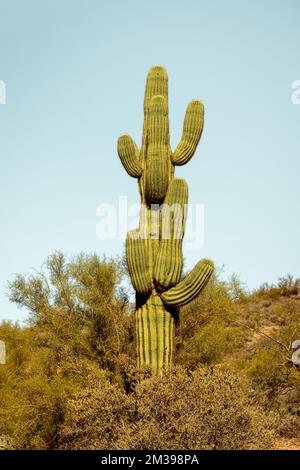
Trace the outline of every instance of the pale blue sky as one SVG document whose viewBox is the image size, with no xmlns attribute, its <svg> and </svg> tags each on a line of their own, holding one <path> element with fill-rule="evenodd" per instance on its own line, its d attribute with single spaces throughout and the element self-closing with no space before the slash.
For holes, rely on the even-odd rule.
<svg viewBox="0 0 300 470">
<path fill-rule="evenodd" d="M 251 289 L 265 281 L 272 282 L 288 272 L 300 277 L 299 239 L 300 235 L 299 199 L 300 191 L 300 106 L 291 104 L 291 83 L 300 78 L 300 2 L 296 0 L 184 0 L 120 1 L 82 0 L 0 0 L 0 79 L 6 82 L 8 103 L 0 106 L 0 318 L 21 319 L 26 315 L 8 302 L 6 284 L 16 272 L 26 273 L 38 268 L 50 253 L 58 249 L 71 256 L 82 251 L 116 256 L 123 251 L 122 241 L 99 241 L 96 236 L 96 208 L 101 202 L 116 203 L 119 195 L 128 195 L 130 202 L 139 202 L 137 183 L 125 174 L 116 154 L 117 135 L 129 132 L 139 144 L 141 139 L 143 90 L 148 69 L 155 64 L 165 65 L 169 75 L 171 142 L 174 148 L 180 137 L 185 108 L 191 99 L 200 98 L 206 106 L 205 130 L 196 154 L 188 165 L 176 171 L 189 182 L 190 202 L 205 204 L 205 244 L 200 251 L 186 253 L 187 268 L 191 268 L 200 257 L 209 256 L 219 265 L 225 264 L 227 273 L 237 272 Z"/>
</svg>

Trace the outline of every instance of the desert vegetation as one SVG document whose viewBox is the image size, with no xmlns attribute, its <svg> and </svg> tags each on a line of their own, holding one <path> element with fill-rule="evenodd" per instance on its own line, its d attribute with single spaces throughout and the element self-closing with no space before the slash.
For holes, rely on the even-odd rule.
<svg viewBox="0 0 300 470">
<path fill-rule="evenodd" d="M 146 368 L 137 369 L 135 363 L 134 308 L 130 301 L 129 283 L 125 265 L 122 260 L 102 259 L 95 255 L 81 255 L 69 261 L 60 253 L 54 253 L 46 261 L 40 272 L 28 276 L 18 275 L 10 282 L 9 299 L 28 311 L 27 326 L 3 322 L 0 327 L 0 339 L 6 343 L 7 363 L 0 366 L 0 434 L 3 447 L 18 449 L 274 449 L 286 444 L 296 446 L 300 435 L 300 371 L 292 362 L 292 342 L 300 338 L 300 302 L 299 281 L 287 275 L 275 285 L 264 285 L 253 292 L 248 292 L 235 275 L 224 281 L 220 272 L 216 272 L 199 298 L 181 310 L 176 326 L 175 347 L 175 364 L 171 370 L 160 376 L 154 375 Z"/>
</svg>

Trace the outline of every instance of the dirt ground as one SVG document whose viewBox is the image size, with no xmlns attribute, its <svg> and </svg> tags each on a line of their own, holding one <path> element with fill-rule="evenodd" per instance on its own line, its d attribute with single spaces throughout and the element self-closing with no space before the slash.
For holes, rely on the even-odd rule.
<svg viewBox="0 0 300 470">
<path fill-rule="evenodd" d="M 300 440 L 298 439 L 292 439 L 280 438 L 282 439 L 277 439 L 275 443 L 274 450 L 300 450 Z"/>
</svg>

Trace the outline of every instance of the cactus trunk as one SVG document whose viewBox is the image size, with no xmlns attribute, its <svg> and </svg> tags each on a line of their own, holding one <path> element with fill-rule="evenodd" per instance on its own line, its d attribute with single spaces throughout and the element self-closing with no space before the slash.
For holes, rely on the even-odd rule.
<svg viewBox="0 0 300 470">
<path fill-rule="evenodd" d="M 207 283 L 213 271 L 213 263 L 206 259 L 201 260 L 186 277 L 182 279 L 182 268 L 183 264 L 182 245 L 185 227 L 188 198 L 188 187 L 184 180 L 174 178 L 174 165 L 184 165 L 193 156 L 202 133 L 204 114 L 204 107 L 200 101 L 193 101 L 189 104 L 185 115 L 182 139 L 173 153 L 170 146 L 168 110 L 168 79 L 166 71 L 161 67 L 156 66 L 150 70 L 147 79 L 144 103 L 144 119 L 142 145 L 140 151 L 132 138 L 126 135 L 121 136 L 118 141 L 118 151 L 121 162 L 129 175 L 138 179 L 141 198 L 141 212 L 139 228 L 128 232 L 126 243 L 126 257 L 128 269 L 137 298 L 135 315 L 136 323 L 137 362 L 139 367 L 150 366 L 156 374 L 170 368 L 173 359 L 175 318 L 178 313 L 178 308 L 193 300 L 200 293 Z"/>
<path fill-rule="evenodd" d="M 175 319 L 171 312 L 166 309 L 163 303 L 158 295 L 151 294 L 144 304 L 137 307 L 135 314 L 136 326 L 136 341 L 137 363 L 139 367 L 144 366 L 149 366 L 156 372 L 169 369 L 172 363 L 174 346 L 174 327 Z M 137 300 L 137 305 L 140 303 Z"/>
</svg>

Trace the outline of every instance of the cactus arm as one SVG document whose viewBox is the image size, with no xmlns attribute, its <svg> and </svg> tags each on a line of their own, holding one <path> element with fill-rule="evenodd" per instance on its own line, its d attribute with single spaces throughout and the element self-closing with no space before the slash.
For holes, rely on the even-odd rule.
<svg viewBox="0 0 300 470">
<path fill-rule="evenodd" d="M 169 306 L 174 306 L 179 307 L 183 306 L 187 304 L 196 298 L 208 282 L 213 272 L 214 268 L 213 264 L 210 260 L 204 259 L 197 263 L 197 264 L 189 274 L 181 281 L 174 287 L 164 292 L 161 296 L 164 303 Z"/>
<path fill-rule="evenodd" d="M 130 136 L 124 135 L 119 137 L 118 142 L 118 154 L 121 161 L 125 169 L 130 176 L 137 178 L 141 177 L 142 173 L 142 166 L 139 160 L 139 154 L 138 149 L 135 143 Z"/>
<path fill-rule="evenodd" d="M 182 138 L 173 154 L 172 160 L 175 165 L 183 165 L 187 163 L 195 153 L 196 149 L 202 133 L 204 122 L 204 106 L 199 100 L 195 100 L 190 102 L 187 108 L 184 121 Z"/>
<path fill-rule="evenodd" d="M 159 290 L 163 290 L 171 287 L 178 283 L 180 279 L 183 264 L 182 249 L 182 240 L 184 235 L 184 231 L 186 218 L 186 207 L 188 200 L 188 186 L 184 179 L 173 179 L 170 184 L 164 203 L 161 207 L 161 212 L 162 218 L 161 222 L 162 228 L 160 245 L 154 268 L 154 280 Z"/>
<path fill-rule="evenodd" d="M 150 70 L 147 76 L 145 92 L 144 101 L 144 117 L 147 118 L 152 99 L 155 96 L 161 96 L 165 98 L 167 107 L 167 113 L 168 111 L 168 76 L 166 71 L 163 67 L 159 66 L 153 66 Z"/>
<path fill-rule="evenodd" d="M 137 293 L 144 295 L 146 295 L 151 291 L 152 287 L 152 279 L 149 270 L 147 249 L 146 248 L 146 240 L 145 240 L 139 236 L 139 230 L 132 230 L 128 232 L 126 240 L 126 257 L 127 261 L 128 269 L 133 286 Z"/>
<path fill-rule="evenodd" d="M 150 204 L 160 203 L 166 195 L 169 182 L 169 167 L 170 163 L 169 152 L 169 128 L 167 108 L 167 100 L 162 96 L 153 96 L 149 108 L 149 120 L 147 138 L 147 155 L 145 167 L 145 192 L 146 200 L 150 206 Z"/>
</svg>

